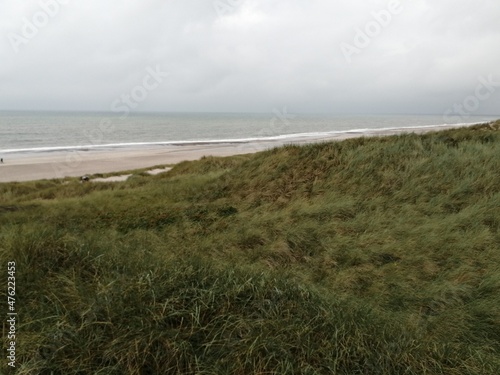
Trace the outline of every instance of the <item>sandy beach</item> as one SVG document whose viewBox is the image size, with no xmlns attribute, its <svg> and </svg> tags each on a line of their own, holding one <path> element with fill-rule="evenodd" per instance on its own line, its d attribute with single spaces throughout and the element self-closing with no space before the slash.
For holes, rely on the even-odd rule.
<svg viewBox="0 0 500 375">
<path fill-rule="evenodd" d="M 286 144 L 301 144 L 340 140 L 364 136 L 382 136 L 409 133 L 421 133 L 458 127 L 458 125 L 447 125 L 445 126 L 405 128 L 379 130 L 375 129 L 359 132 L 354 131 L 350 132 L 335 133 L 330 136 L 324 137 L 306 136 L 281 140 L 258 141 L 241 143 L 204 143 L 184 145 L 152 146 L 140 148 L 129 148 L 109 150 L 97 149 L 85 151 L 62 151 L 36 156 L 29 156 L 9 155 L 3 156 L 5 162 L 0 165 L 0 182 L 26 181 L 70 177 L 76 177 L 101 173 L 107 173 L 152 167 L 156 165 L 174 164 L 186 160 L 197 160 L 204 156 L 226 156 L 250 153 L 261 151 Z"/>
</svg>

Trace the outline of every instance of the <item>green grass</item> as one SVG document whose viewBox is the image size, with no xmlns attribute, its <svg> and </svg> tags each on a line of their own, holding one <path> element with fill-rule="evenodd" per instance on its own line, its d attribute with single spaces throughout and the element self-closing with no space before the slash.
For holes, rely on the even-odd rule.
<svg viewBox="0 0 500 375">
<path fill-rule="evenodd" d="M 17 261 L 17 368 L 13 373 L 2 359 L 0 370 L 4 373 L 62 375 L 81 374 L 499 374 L 500 364 L 500 122 L 488 125 L 426 134 L 354 139 L 341 142 L 277 148 L 256 154 L 222 158 L 207 157 L 198 161 L 179 163 L 170 172 L 151 177 L 138 170 L 128 181 L 116 183 L 81 183 L 76 179 L 0 184 L 0 263 L 5 270 L 8 261 Z M 5 288 L 0 298 L 7 300 Z"/>
</svg>

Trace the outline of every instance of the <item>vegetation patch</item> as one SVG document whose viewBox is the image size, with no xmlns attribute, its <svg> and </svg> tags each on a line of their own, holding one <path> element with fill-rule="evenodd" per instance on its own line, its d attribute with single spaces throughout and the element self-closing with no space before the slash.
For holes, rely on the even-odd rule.
<svg viewBox="0 0 500 375">
<path fill-rule="evenodd" d="M 0 184 L 0 263 L 16 262 L 16 304 L 19 314 L 15 373 L 2 361 L 1 373 L 62 375 L 111 374 L 492 374 L 500 374 L 500 137 L 499 122 L 427 134 L 355 139 L 340 142 L 276 148 L 256 154 L 222 158 L 209 157 L 176 165 L 167 173 L 153 175 L 137 172 L 126 182 L 83 184 L 73 179 Z M 4 339 L 1 346 L 4 354 L 9 345 Z M 6 304 L 2 304 L 0 313 L 6 316 Z M 6 289 L 0 293 L 7 301 Z"/>
</svg>

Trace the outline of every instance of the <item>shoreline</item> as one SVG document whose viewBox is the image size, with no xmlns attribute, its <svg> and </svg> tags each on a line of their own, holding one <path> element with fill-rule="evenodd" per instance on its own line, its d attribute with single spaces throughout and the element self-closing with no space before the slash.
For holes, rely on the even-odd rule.
<svg viewBox="0 0 500 375">
<path fill-rule="evenodd" d="M 484 123 L 486 122 L 475 122 L 471 123 L 442 124 L 430 125 L 424 125 L 401 127 L 364 128 L 318 132 L 284 134 L 274 136 L 262 137 L 215 139 L 182 140 L 172 141 L 125 143 L 97 144 L 66 146 L 55 146 L 39 147 L 24 149 L 12 149 L 0 150 L 0 154 L 20 156 L 41 155 L 49 153 L 66 152 L 78 151 L 78 152 L 111 150 L 119 150 L 150 147 L 162 147 L 175 146 L 179 147 L 188 146 L 211 145 L 232 144 L 243 144 L 261 142 L 273 142 L 290 140 L 292 142 L 305 138 L 327 138 L 341 136 L 345 134 L 368 134 L 374 132 L 398 131 L 412 129 L 422 129 L 429 128 L 437 130 L 442 128 L 471 126 Z"/>
<path fill-rule="evenodd" d="M 351 138 L 385 136 L 412 133 L 418 134 L 461 127 L 468 127 L 476 124 L 456 124 L 452 125 L 444 125 L 383 129 L 367 129 L 337 132 L 326 135 L 322 134 L 298 135 L 294 138 L 290 137 L 282 138 L 277 137 L 264 140 L 238 142 L 227 140 L 227 143 L 194 142 L 189 144 L 171 144 L 117 148 L 112 150 L 100 148 L 82 150 L 64 151 L 55 151 L 38 155 L 6 154 L 3 164 L 0 164 L 0 183 L 32 181 L 46 179 L 57 179 L 67 177 L 76 177 L 101 173 L 111 173 L 137 169 L 148 168 L 158 165 L 166 165 L 175 164 L 183 161 L 196 160 L 204 156 L 228 156 L 253 153 L 288 144 L 303 144 L 332 141 L 339 141 Z"/>
</svg>

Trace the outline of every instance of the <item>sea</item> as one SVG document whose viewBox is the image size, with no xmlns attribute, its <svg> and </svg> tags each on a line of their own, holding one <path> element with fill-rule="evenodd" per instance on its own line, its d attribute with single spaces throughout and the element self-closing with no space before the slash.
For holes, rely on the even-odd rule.
<svg viewBox="0 0 500 375">
<path fill-rule="evenodd" d="M 168 145 L 186 145 L 204 143 L 241 143 L 262 140 L 292 141 L 297 138 L 329 136 L 339 133 L 354 132 L 361 133 L 376 129 L 389 129 L 413 127 L 423 127 L 447 125 L 443 116 L 429 115 L 356 115 L 294 114 L 283 108 L 266 113 L 136 113 L 125 116 L 112 113 L 84 112 L 24 112 L 0 111 L 0 157 L 37 155 L 60 151 L 83 150 L 107 150 Z M 500 116 L 471 116 L 455 123 L 467 124 L 482 123 L 497 120 Z"/>
</svg>

